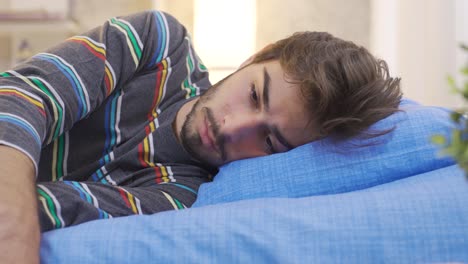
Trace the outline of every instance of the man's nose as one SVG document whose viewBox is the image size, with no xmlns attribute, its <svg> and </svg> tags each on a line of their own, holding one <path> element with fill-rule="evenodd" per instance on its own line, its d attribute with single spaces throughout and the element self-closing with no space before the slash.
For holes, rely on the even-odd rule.
<svg viewBox="0 0 468 264">
<path fill-rule="evenodd" d="M 228 115 L 224 117 L 224 123 L 222 127 L 221 132 L 223 135 L 226 142 L 234 143 L 247 140 L 248 138 L 252 139 L 258 135 L 258 130 L 263 125 L 259 117 L 253 114 L 238 114 L 236 115 Z"/>
</svg>

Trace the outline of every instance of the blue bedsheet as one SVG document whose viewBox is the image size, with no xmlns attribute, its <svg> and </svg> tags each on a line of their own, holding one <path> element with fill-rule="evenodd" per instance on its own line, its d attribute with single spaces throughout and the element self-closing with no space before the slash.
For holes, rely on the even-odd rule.
<svg viewBox="0 0 468 264">
<path fill-rule="evenodd" d="M 165 212 L 150 216 L 134 216 L 108 220 L 100 220 L 69 228 L 44 234 L 41 249 L 42 263 L 397 263 L 468 262 L 468 182 L 456 165 L 445 168 L 355 192 L 302 198 L 271 198 L 242 201 L 177 211 Z"/>
</svg>

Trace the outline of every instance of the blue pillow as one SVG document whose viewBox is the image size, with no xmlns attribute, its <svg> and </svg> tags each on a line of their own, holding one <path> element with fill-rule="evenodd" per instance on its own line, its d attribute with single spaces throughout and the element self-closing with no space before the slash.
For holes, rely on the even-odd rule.
<svg viewBox="0 0 468 264">
<path fill-rule="evenodd" d="M 333 194 L 363 189 L 441 168 L 455 164 L 454 159 L 438 156 L 439 148 L 431 143 L 431 136 L 436 134 L 449 135 L 454 126 L 450 119 L 448 110 L 436 107 L 423 106 L 405 99 L 400 106 L 401 111 L 394 114 L 372 126 L 371 130 L 383 130 L 395 127 L 393 131 L 383 136 L 370 140 L 350 140 L 336 144 L 331 142 L 327 139 L 310 143 L 299 147 L 287 152 L 264 157 L 235 161 L 221 167 L 213 182 L 202 184 L 199 189 L 198 197 L 193 207 L 257 198 L 276 197 L 303 197 L 315 195 Z"/>
</svg>

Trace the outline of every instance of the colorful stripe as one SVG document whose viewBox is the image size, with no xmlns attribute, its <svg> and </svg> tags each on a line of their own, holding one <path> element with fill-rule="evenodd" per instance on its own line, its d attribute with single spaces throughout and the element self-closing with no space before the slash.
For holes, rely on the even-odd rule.
<svg viewBox="0 0 468 264">
<path fill-rule="evenodd" d="M 156 176 L 155 180 L 157 184 L 162 183 L 174 182 L 176 181 L 174 177 L 170 166 L 163 166 L 162 164 L 158 163 L 156 163 L 156 166 L 152 168 L 154 168 Z"/>
<path fill-rule="evenodd" d="M 115 73 L 109 62 L 106 59 L 106 46 L 102 43 L 97 42 L 90 38 L 85 36 L 74 36 L 76 37 L 69 38 L 68 41 L 74 42 L 78 43 L 82 45 L 88 50 L 96 57 L 103 61 L 105 66 L 104 73 L 105 71 L 104 81 L 106 88 L 106 96 L 110 95 L 115 88 Z"/>
<path fill-rule="evenodd" d="M 105 211 L 100 208 L 99 209 L 99 204 L 98 200 L 92 193 L 89 188 L 86 184 L 73 181 L 74 182 L 68 181 L 64 181 L 64 183 L 70 186 L 78 192 L 82 200 L 83 200 L 94 206 L 97 210 L 99 214 L 99 219 L 105 219 L 112 218 L 112 216 Z"/>
<path fill-rule="evenodd" d="M 33 84 L 40 90 L 44 92 L 48 97 L 53 109 L 53 122 L 51 128 L 52 133 L 50 133 L 46 142 L 50 142 L 56 138 L 63 133 L 65 124 L 64 115 L 65 117 L 65 104 L 59 94 L 52 87 L 48 82 L 40 78 L 36 77 L 25 77 L 30 79 Z"/>
<path fill-rule="evenodd" d="M 153 136 L 152 132 L 156 130 L 159 126 L 159 122 L 158 119 L 154 119 L 151 123 L 144 128 L 145 130 L 146 135 L 147 135 L 143 140 L 138 146 L 138 155 L 140 163 L 143 167 L 153 167 L 156 165 L 153 163 L 154 153 Z"/>
<path fill-rule="evenodd" d="M 165 197 L 173 207 L 176 210 L 188 208 L 185 205 L 175 198 L 173 197 L 169 194 L 163 191 L 161 191 Z"/>
<path fill-rule="evenodd" d="M 117 187 L 122 198 L 127 206 L 127 207 L 131 208 L 133 213 L 136 214 L 143 214 L 141 207 L 140 200 L 132 194 L 123 188 L 121 187 Z"/>
<path fill-rule="evenodd" d="M 157 64 L 161 62 L 163 58 L 167 58 L 170 38 L 168 23 L 166 18 L 162 12 L 155 11 L 153 16 L 155 25 L 157 29 L 157 38 L 155 50 L 152 57 L 150 62 L 147 67 L 148 68 L 154 67 Z"/>
<path fill-rule="evenodd" d="M 155 175 L 155 180 L 157 183 L 166 182 L 175 182 L 172 171 L 169 166 L 165 166 L 159 163 L 154 163 L 154 153 L 155 153 L 153 140 L 154 140 L 152 132 L 159 127 L 158 121 L 156 118 L 149 126 L 145 127 L 145 132 L 146 130 L 147 135 L 144 139 L 138 146 L 138 158 L 140 162 L 143 167 L 152 167 L 154 171 Z"/>
<path fill-rule="evenodd" d="M 112 67 L 108 61 L 106 59 L 105 64 L 105 79 L 104 79 L 106 87 L 106 96 L 110 95 L 113 90 L 115 89 L 116 85 L 115 83 L 116 77 L 115 73 Z"/>
<path fill-rule="evenodd" d="M 170 185 L 178 187 L 188 191 L 196 195 L 198 194 L 197 191 L 196 191 L 193 189 L 187 186 L 181 184 L 175 183 L 161 183 L 164 184 L 170 184 Z"/>
<path fill-rule="evenodd" d="M 37 107 L 42 116 L 46 116 L 45 110 L 44 109 L 44 105 L 41 99 L 33 94 L 19 88 L 6 86 L 0 86 L 0 96 L 2 95 L 9 96 L 13 96 L 24 100 L 31 104 L 32 104 Z"/>
<path fill-rule="evenodd" d="M 148 120 L 152 120 L 158 117 L 158 107 L 161 102 L 165 96 L 167 88 L 167 81 L 171 73 L 170 62 L 171 62 L 169 58 L 162 60 L 162 62 L 158 64 L 156 74 L 156 81 L 152 103 L 151 107 L 151 111 L 148 115 Z"/>
<path fill-rule="evenodd" d="M 68 39 L 68 41 L 76 42 L 83 45 L 85 47 L 93 54 L 104 62 L 106 59 L 106 48 L 104 44 L 96 42 L 90 38 L 85 36 L 75 36 L 73 37 Z"/>
<path fill-rule="evenodd" d="M 101 181 L 102 181 L 102 180 L 106 174 L 105 172 L 107 171 L 105 166 L 102 166 L 102 167 L 95 171 L 91 176 L 92 180 L 96 182 Z M 104 181 L 103 183 L 105 183 Z"/>
<path fill-rule="evenodd" d="M 48 53 L 41 53 L 33 57 L 48 62 L 56 66 L 64 75 L 69 81 L 77 98 L 78 106 L 78 112 L 77 120 L 81 119 L 89 113 L 90 109 L 90 105 L 88 93 L 86 88 L 80 77 L 73 66 L 68 63 L 60 57 L 56 55 Z"/>
<path fill-rule="evenodd" d="M 154 168 L 156 176 L 155 180 L 157 184 L 163 183 L 176 182 L 176 180 L 173 176 L 173 174 L 172 170 L 170 166 L 163 166 L 162 164 L 158 163 L 156 163 L 156 165 Z"/>
<path fill-rule="evenodd" d="M 123 94 L 122 90 L 118 90 L 110 97 L 105 106 L 105 121 L 104 125 L 106 138 L 105 138 L 103 154 L 104 157 L 111 157 L 107 155 L 112 151 L 113 147 L 120 143 L 120 130 L 118 129 L 120 118 L 121 108 L 121 99 Z M 106 159 L 102 160 L 106 163 L 110 162 L 112 160 Z"/>
<path fill-rule="evenodd" d="M 63 137 L 59 136 L 56 140 L 54 140 L 52 144 L 53 146 L 52 156 L 53 155 L 52 159 L 51 168 L 51 173 L 52 181 L 58 181 L 56 180 L 62 178 L 63 175 L 62 166 L 60 166 L 61 162 L 63 161 L 62 156 L 63 158 Z"/>
<path fill-rule="evenodd" d="M 193 50 L 192 45 L 192 41 L 190 35 L 188 35 L 184 38 L 187 40 L 188 40 L 188 44 L 189 52 L 192 53 L 192 58 L 194 58 L 197 62 L 198 70 L 201 72 L 208 72 L 208 70 L 206 66 L 203 63 L 201 59 L 195 51 Z"/>
<path fill-rule="evenodd" d="M 0 112 L 0 122 L 5 122 L 16 125 L 16 126 L 20 127 L 31 135 L 36 142 L 38 146 L 42 147 L 42 140 L 41 140 L 39 135 L 35 128 L 27 121 L 21 117 L 12 114 Z"/>
<path fill-rule="evenodd" d="M 125 21 L 120 19 L 115 18 L 111 18 L 109 21 L 110 25 L 113 26 L 123 33 L 126 37 L 127 44 L 132 57 L 135 64 L 135 68 L 137 68 L 141 59 L 142 55 L 143 45 L 138 35 L 132 25 Z"/>
<path fill-rule="evenodd" d="M 38 198 L 44 208 L 44 210 L 47 215 L 50 219 L 53 224 L 54 228 L 62 228 L 66 226 L 65 222 L 61 214 L 61 208 L 60 204 L 57 199 L 48 188 L 38 183 L 37 188 Z"/>
<path fill-rule="evenodd" d="M 117 184 L 111 177 L 110 175 L 107 175 L 104 180 L 103 178 L 101 182 L 112 185 L 112 186 L 116 186 Z M 105 180 L 107 182 L 102 182 Z"/>
<path fill-rule="evenodd" d="M 171 73 L 171 62 L 169 58 L 164 58 L 161 62 L 157 64 L 156 81 L 152 103 L 151 110 L 148 114 L 148 124 L 145 128 L 146 137 L 143 140 L 138 146 L 138 155 L 140 163 L 143 167 L 153 167 L 156 177 L 156 182 L 169 182 L 169 177 L 173 177 L 168 172 L 167 168 L 161 164 L 154 164 L 154 142 L 153 133 L 159 126 L 158 117 L 161 111 L 158 107 L 165 97 L 167 86 L 167 81 Z"/>
<path fill-rule="evenodd" d="M 52 120 L 53 120 L 50 131 L 54 131 L 49 134 L 45 143 L 49 143 L 60 135 L 64 130 L 64 122 L 65 108 L 63 100 L 60 96 L 50 84 L 46 81 L 38 77 L 24 76 L 14 71 L 9 71 L 2 74 L 2 76 L 9 77 L 16 77 L 20 79 L 27 84 L 32 88 L 44 95 L 50 102 L 52 110 L 53 116 Z"/>
<path fill-rule="evenodd" d="M 69 132 L 67 132 L 63 134 L 64 139 L 63 150 L 62 166 L 62 169 L 63 175 L 61 175 L 59 179 L 62 179 L 63 176 L 68 174 L 68 160 L 70 143 L 69 136 Z"/>
<path fill-rule="evenodd" d="M 64 144 L 64 135 L 62 134 L 64 130 L 64 124 L 65 106 L 62 99 L 51 85 L 46 81 L 38 77 L 33 77 L 23 76 L 14 71 L 9 71 L 8 73 L 22 80 L 36 90 L 40 91 L 42 93 L 48 98 L 51 103 L 53 115 L 51 129 L 52 133 L 49 133 L 46 143 L 53 142 L 53 149 L 54 151 L 52 161 L 52 169 L 51 176 L 54 181 L 61 178 L 66 172 L 66 162 L 68 155 L 68 144 Z M 61 134 L 63 138 L 59 138 Z"/>
<path fill-rule="evenodd" d="M 208 72 L 208 71 L 207 67 L 203 64 L 202 60 L 197 56 L 198 66 L 198 70 L 201 72 Z"/>
<path fill-rule="evenodd" d="M 67 174 L 66 168 L 68 161 L 69 137 L 68 132 L 61 135 L 56 139 L 52 143 L 53 147 L 52 160 L 52 169 L 51 173 L 52 181 L 60 180 L 63 176 Z"/>
<path fill-rule="evenodd" d="M 189 37 L 186 37 L 185 40 L 187 41 L 188 49 L 188 53 L 186 59 L 187 77 L 181 85 L 181 89 L 186 91 L 186 99 L 196 96 L 200 95 L 200 89 L 197 85 L 192 82 L 192 76 L 195 70 L 194 61 L 195 61 L 194 57 L 194 53 L 192 48 L 191 45 L 191 41 Z"/>
<path fill-rule="evenodd" d="M 122 90 L 120 91 L 120 95 L 117 99 L 117 102 L 115 116 L 114 129 L 116 137 L 115 140 L 115 145 L 117 145 L 121 143 L 121 135 L 120 124 L 122 108 L 122 103 L 124 95 L 124 90 Z"/>
<path fill-rule="evenodd" d="M 106 169 L 105 165 L 109 163 L 114 160 L 114 153 L 112 152 L 113 148 L 121 142 L 121 132 L 119 128 L 122 100 L 124 94 L 123 90 L 119 90 L 110 97 L 105 106 L 105 124 L 104 124 L 106 136 L 104 142 L 103 157 L 99 160 L 101 168 L 94 172 L 91 177 L 95 182 L 99 181 L 102 183 L 107 184 L 109 183 Z"/>
<path fill-rule="evenodd" d="M 112 180 L 108 174 L 106 167 L 107 164 L 115 159 L 114 152 L 110 152 L 103 157 L 99 161 L 102 166 L 91 175 L 92 180 L 96 182 L 100 182 L 105 184 L 109 184 L 116 185 L 116 183 Z"/>
</svg>

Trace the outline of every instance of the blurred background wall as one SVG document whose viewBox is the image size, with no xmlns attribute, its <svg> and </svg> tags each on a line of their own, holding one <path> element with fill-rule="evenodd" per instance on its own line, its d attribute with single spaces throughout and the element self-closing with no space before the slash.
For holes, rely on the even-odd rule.
<svg viewBox="0 0 468 264">
<path fill-rule="evenodd" d="M 33 1 L 13 0 L 0 0 L 0 70 L 6 70 L 26 55 L 38 52 L 72 35 L 89 29 L 100 24 L 110 17 L 129 14 L 142 10 L 156 8 L 169 12 L 182 22 L 193 37 L 194 43 L 201 57 L 210 70 L 212 82 L 215 82 L 236 69 L 239 64 L 251 54 L 271 42 L 289 36 L 294 32 L 304 30 L 327 31 L 339 37 L 353 41 L 370 49 L 374 54 L 388 62 L 392 75 L 402 76 L 402 85 L 405 95 L 426 104 L 453 107 L 460 106 L 462 102 L 458 97 L 451 94 L 445 78 L 450 74 L 458 78 L 458 70 L 468 57 L 458 47 L 461 42 L 468 43 L 468 22 L 464 15 L 468 13 L 468 1 L 464 0 L 293 0 L 286 1 L 274 0 L 112 0 L 105 1 L 91 0 L 37 0 Z M 24 15 L 29 13 L 44 15 L 42 19 L 11 19 L 10 13 Z"/>
</svg>

